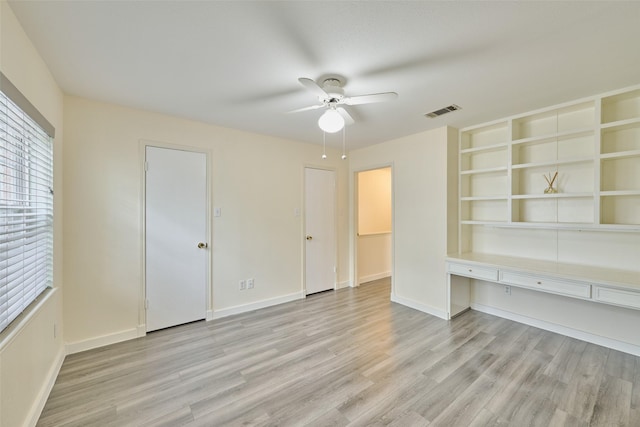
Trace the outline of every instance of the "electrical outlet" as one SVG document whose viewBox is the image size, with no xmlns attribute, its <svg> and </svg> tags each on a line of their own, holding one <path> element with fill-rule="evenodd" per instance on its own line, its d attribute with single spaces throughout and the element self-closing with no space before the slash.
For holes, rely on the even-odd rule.
<svg viewBox="0 0 640 427">
<path fill-rule="evenodd" d="M 254 279 L 252 278 L 247 280 L 247 288 L 249 289 L 253 289 L 254 287 Z"/>
<path fill-rule="evenodd" d="M 239 289 L 241 290 L 245 290 L 246 288 L 246 281 L 244 280 L 240 280 L 239 283 Z"/>
<path fill-rule="evenodd" d="M 507 285 L 507 286 L 504 287 L 504 293 L 507 295 L 511 295 L 511 287 Z"/>
</svg>

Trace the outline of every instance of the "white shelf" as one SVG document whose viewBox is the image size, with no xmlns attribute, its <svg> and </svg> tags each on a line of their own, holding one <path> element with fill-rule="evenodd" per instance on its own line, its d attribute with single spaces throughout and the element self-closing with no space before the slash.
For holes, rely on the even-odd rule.
<svg viewBox="0 0 640 427">
<path fill-rule="evenodd" d="M 553 193 L 551 194 L 536 194 L 516 195 L 512 195 L 512 199 L 547 199 L 570 198 L 593 198 L 595 193 Z"/>
<path fill-rule="evenodd" d="M 561 132 L 553 133 L 514 140 L 511 142 L 513 145 L 517 145 L 531 143 L 536 143 L 555 140 L 558 139 L 562 139 L 570 136 L 585 135 L 592 133 L 596 130 L 594 126 L 589 127 Z"/>
<path fill-rule="evenodd" d="M 606 132 L 616 130 L 628 128 L 632 128 L 640 125 L 640 118 L 630 118 L 632 119 L 621 120 L 613 122 L 608 123 L 604 123 L 601 125 L 601 129 Z"/>
<path fill-rule="evenodd" d="M 640 225 L 614 224 L 573 223 L 523 222 L 477 221 L 461 221 L 461 225 L 474 225 L 488 227 L 508 229 L 528 229 L 561 230 L 582 231 L 609 232 L 640 233 Z"/>
<path fill-rule="evenodd" d="M 603 197 L 612 196 L 640 196 L 640 190 L 620 190 L 618 191 L 602 191 L 600 192 L 600 196 L 605 196 Z"/>
<path fill-rule="evenodd" d="M 511 169 L 519 169 L 540 167 L 579 163 L 585 163 L 594 161 L 594 157 L 582 157 L 578 158 L 559 160 L 555 160 L 543 162 L 536 162 L 520 164 L 513 164 Z"/>
<path fill-rule="evenodd" d="M 484 174 L 488 173 L 501 172 L 505 172 L 508 170 L 507 166 L 503 166 L 505 167 L 499 167 L 489 168 L 479 169 L 465 170 L 460 172 L 461 175 Z"/>
<path fill-rule="evenodd" d="M 460 150 L 460 154 L 465 154 L 482 152 L 497 151 L 502 149 L 506 149 L 509 145 L 509 142 L 504 142 L 500 143 L 491 145 Z"/>
<path fill-rule="evenodd" d="M 572 223 L 568 222 L 564 223 L 552 222 L 520 222 L 514 221 L 508 224 L 509 227 L 528 228 L 553 229 L 567 229 L 588 230 L 597 229 L 596 225 L 592 223 Z"/>
<path fill-rule="evenodd" d="M 504 200 L 504 201 L 508 200 L 508 196 L 468 196 L 466 197 L 461 197 L 460 200 L 463 201 L 491 201 L 495 200 L 497 201 Z"/>
<path fill-rule="evenodd" d="M 601 159 L 618 159 L 632 157 L 640 157 L 640 150 L 629 150 L 631 151 L 626 151 L 610 153 L 602 154 L 600 156 Z"/>
<path fill-rule="evenodd" d="M 630 233 L 630 232 L 635 233 L 640 233 L 640 225 L 616 224 L 611 224 L 601 223 L 595 231 L 619 232 Z"/>
<path fill-rule="evenodd" d="M 489 221 L 469 220 L 463 220 L 462 219 L 461 224 L 468 225 L 479 225 L 500 226 L 508 226 L 509 223 L 498 221 Z"/>
</svg>

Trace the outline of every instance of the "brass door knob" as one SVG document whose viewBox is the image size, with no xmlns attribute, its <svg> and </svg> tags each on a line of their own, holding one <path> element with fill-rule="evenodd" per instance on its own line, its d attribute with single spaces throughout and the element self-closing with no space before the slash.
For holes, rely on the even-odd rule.
<svg viewBox="0 0 640 427">
<path fill-rule="evenodd" d="M 199 242 L 197 246 L 201 249 L 208 248 L 208 243 L 200 242 Z"/>
<path fill-rule="evenodd" d="M 307 235 L 306 237 L 306 241 L 307 240 L 309 241 L 313 239 L 313 237 L 309 235 Z"/>
</svg>

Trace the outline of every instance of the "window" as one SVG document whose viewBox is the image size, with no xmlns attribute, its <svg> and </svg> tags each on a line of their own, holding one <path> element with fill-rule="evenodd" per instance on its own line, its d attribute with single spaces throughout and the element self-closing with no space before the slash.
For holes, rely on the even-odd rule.
<svg viewBox="0 0 640 427">
<path fill-rule="evenodd" d="M 4 329 L 52 283 L 53 243 L 53 198 L 52 131 L 46 131 L 32 116 L 42 120 L 38 113 L 28 115 L 25 111 L 35 110 L 9 82 L 0 73 L 0 267 L 0 331 Z"/>
</svg>

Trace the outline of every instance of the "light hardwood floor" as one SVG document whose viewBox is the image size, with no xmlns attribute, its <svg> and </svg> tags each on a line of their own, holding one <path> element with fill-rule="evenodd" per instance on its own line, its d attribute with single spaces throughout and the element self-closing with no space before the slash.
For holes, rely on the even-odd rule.
<svg viewBox="0 0 640 427">
<path fill-rule="evenodd" d="M 356 288 L 318 294 L 307 299 L 210 322 L 199 322 L 149 334 L 145 337 L 67 357 L 39 421 L 38 426 L 212 426 L 235 425 L 281 426 L 429 426 L 640 426 L 640 358 L 471 310 L 450 322 L 389 302 L 390 286 L 385 279 Z"/>
</svg>

